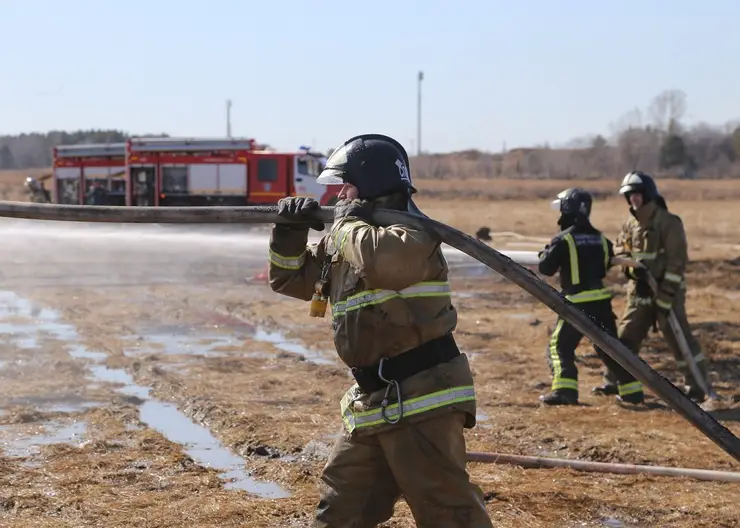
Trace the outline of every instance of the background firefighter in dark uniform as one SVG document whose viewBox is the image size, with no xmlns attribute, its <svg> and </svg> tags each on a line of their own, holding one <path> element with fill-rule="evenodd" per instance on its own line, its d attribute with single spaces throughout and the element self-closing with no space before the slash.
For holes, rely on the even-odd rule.
<svg viewBox="0 0 740 528">
<path fill-rule="evenodd" d="M 652 177 L 639 171 L 632 171 L 624 177 L 619 191 L 630 205 L 631 216 L 623 225 L 616 241 L 617 255 L 641 262 L 658 283 L 658 292 L 652 292 L 643 269 L 626 268 L 625 273 L 629 280 L 627 305 L 619 327 L 619 339 L 635 353 L 639 353 L 641 344 L 656 321 L 674 356 L 678 366 L 688 383 L 685 391 L 687 396 L 701 403 L 707 396 L 694 379 L 686 363 L 666 317 L 672 309 L 685 336 L 698 367 L 703 376 L 707 375 L 706 361 L 699 344 L 691 332 L 685 308 L 685 283 L 684 276 L 688 260 L 687 239 L 681 218 L 669 212 L 665 200 L 660 195 Z M 594 390 L 606 394 L 615 392 L 615 374 L 608 367 L 604 377 L 606 384 Z"/>
<path fill-rule="evenodd" d="M 457 323 L 457 311 L 451 303 L 447 264 L 438 241 L 425 232 L 403 225 L 380 227 L 373 225 L 370 213 L 374 207 L 419 213 L 410 196 L 415 191 L 410 178 L 407 153 L 399 143 L 384 135 L 369 134 L 351 138 L 332 153 L 318 181 L 325 184 L 343 184 L 330 232 L 315 245 L 306 247 L 309 225 L 285 224 L 273 226 L 269 249 L 270 258 L 269 279 L 273 291 L 310 302 L 313 315 L 321 315 L 322 302 L 330 301 L 335 346 L 342 361 L 350 367 L 356 381 L 339 403 L 344 433 L 335 445 L 321 476 L 320 495 L 314 526 L 324 528 L 373 527 L 391 518 L 396 501 L 403 495 L 420 528 L 452 527 L 491 528 L 480 488 L 468 480 L 464 429 L 474 427 L 476 405 L 473 379 L 467 357 L 458 350 L 452 333 Z M 307 221 L 320 206 L 311 198 L 293 197 L 279 200 L 278 214 L 288 219 Z M 312 228 L 322 230 L 325 226 L 313 223 Z"/>
<path fill-rule="evenodd" d="M 581 188 L 570 188 L 559 193 L 557 199 L 552 202 L 552 207 L 561 213 L 558 224 L 562 230 L 540 253 L 538 268 L 542 274 L 551 276 L 559 271 L 562 293 L 612 336 L 617 336 L 616 320 L 612 310 L 611 292 L 604 287 L 603 280 L 610 266 L 610 261 L 614 254 L 612 243 L 598 230 L 592 226 L 589 219 L 592 206 L 592 196 Z M 547 356 L 553 377 L 551 393 L 540 397 L 544 403 L 550 405 L 578 404 L 578 376 L 574 352 L 584 335 L 559 316 L 549 344 Z M 618 380 L 618 401 L 637 404 L 644 402 L 642 384 L 598 347 L 594 345 L 594 350 Z"/>
</svg>

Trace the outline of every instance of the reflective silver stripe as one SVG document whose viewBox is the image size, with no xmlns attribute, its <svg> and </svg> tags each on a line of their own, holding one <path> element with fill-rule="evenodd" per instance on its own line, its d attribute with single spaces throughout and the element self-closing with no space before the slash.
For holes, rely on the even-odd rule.
<svg viewBox="0 0 740 528">
<path fill-rule="evenodd" d="M 654 260 L 658 254 L 654 253 L 636 252 L 632 252 L 631 257 L 636 260 Z"/>
<path fill-rule="evenodd" d="M 294 270 L 300 269 L 303 264 L 304 264 L 306 256 L 306 252 L 305 252 L 299 256 L 293 257 L 286 257 L 278 254 L 271 250 L 269 251 L 270 262 L 276 266 L 283 269 Z"/>
<path fill-rule="evenodd" d="M 664 276 L 665 280 L 672 282 L 678 283 L 682 283 L 683 279 L 680 275 L 668 272 L 666 272 Z"/>
<path fill-rule="evenodd" d="M 642 392 L 642 385 L 640 381 L 634 381 L 624 385 L 618 384 L 618 392 L 620 396 L 623 396 L 640 392 Z"/>
<path fill-rule="evenodd" d="M 418 414 L 448 405 L 475 400 L 474 386 L 461 386 L 431 393 L 426 395 L 403 401 L 403 416 L 405 417 Z M 380 408 L 367 411 L 354 412 L 352 408 L 353 401 L 351 395 L 356 392 L 351 388 L 341 400 L 342 418 L 346 428 L 350 433 L 356 429 L 370 427 L 386 423 L 382 416 Z M 386 407 L 385 415 L 388 419 L 392 420 L 398 417 L 398 402 Z"/>
<path fill-rule="evenodd" d="M 633 303 L 639 306 L 645 306 L 652 305 L 653 303 L 653 299 L 651 298 L 639 297 L 635 297 L 633 301 Z"/>
<path fill-rule="evenodd" d="M 589 290 L 577 293 L 577 294 L 566 295 L 566 299 L 567 299 L 573 303 L 579 303 L 592 302 L 596 301 L 609 299 L 612 297 L 610 291 L 607 289 L 598 289 L 596 290 Z"/>
<path fill-rule="evenodd" d="M 429 297 L 438 296 L 451 296 L 451 289 L 448 281 L 431 281 L 418 283 L 399 291 L 380 289 L 362 291 L 332 305 L 332 311 L 333 317 L 339 316 L 351 311 L 359 309 L 363 307 L 382 303 L 395 298 Z"/>
<path fill-rule="evenodd" d="M 671 302 L 667 302 L 660 299 L 656 299 L 656 304 L 660 307 L 667 310 L 671 308 L 672 304 Z"/>
</svg>

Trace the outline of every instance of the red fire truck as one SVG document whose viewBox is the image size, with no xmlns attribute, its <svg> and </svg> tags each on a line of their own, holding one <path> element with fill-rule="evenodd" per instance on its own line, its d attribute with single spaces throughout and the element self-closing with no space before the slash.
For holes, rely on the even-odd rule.
<svg viewBox="0 0 740 528">
<path fill-rule="evenodd" d="M 53 147 L 52 178 L 53 183 L 51 191 L 53 202 L 63 204 L 82 204 L 101 203 L 95 199 L 101 195 L 107 195 L 104 202 L 109 205 L 123 205 L 125 201 L 125 143 L 112 143 L 108 144 L 90 144 Z"/>
<path fill-rule="evenodd" d="M 340 186 L 319 185 L 316 180 L 327 160 L 323 155 L 304 150 L 293 152 L 275 152 L 260 145 L 253 139 L 214 138 L 132 138 L 125 143 L 126 171 L 126 205 L 145 206 L 245 205 L 274 204 L 281 197 L 297 195 L 315 197 L 323 206 L 335 203 Z"/>
</svg>

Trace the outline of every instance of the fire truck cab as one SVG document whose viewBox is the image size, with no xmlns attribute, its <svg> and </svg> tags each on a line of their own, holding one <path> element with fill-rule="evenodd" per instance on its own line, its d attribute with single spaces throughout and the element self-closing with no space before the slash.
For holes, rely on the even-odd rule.
<svg viewBox="0 0 740 528">
<path fill-rule="evenodd" d="M 326 162 L 325 156 L 305 150 L 293 152 L 276 152 L 257 144 L 254 139 L 209 138 L 131 138 L 125 144 L 126 172 L 126 205 L 143 206 L 238 205 L 274 204 L 282 197 L 296 195 L 315 197 L 323 205 L 335 203 L 340 186 L 325 186 L 315 182 Z"/>
<path fill-rule="evenodd" d="M 84 205 L 88 204 L 107 205 L 123 205 L 125 201 L 125 143 L 111 143 L 109 144 L 93 144 L 58 146 L 53 149 L 52 176 L 52 199 L 53 203 Z"/>
</svg>

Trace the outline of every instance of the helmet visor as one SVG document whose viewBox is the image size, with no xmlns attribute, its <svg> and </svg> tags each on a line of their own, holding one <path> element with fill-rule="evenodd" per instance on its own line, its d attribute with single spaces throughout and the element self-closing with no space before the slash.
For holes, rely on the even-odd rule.
<svg viewBox="0 0 740 528">
<path fill-rule="evenodd" d="M 550 208 L 555 211 L 560 211 L 561 203 L 561 202 L 560 198 L 558 198 L 550 202 Z"/>
<path fill-rule="evenodd" d="M 345 183 L 343 178 L 344 172 L 340 170 L 329 168 L 325 168 L 320 174 L 317 178 L 317 183 L 325 185 L 341 185 Z"/>
</svg>

